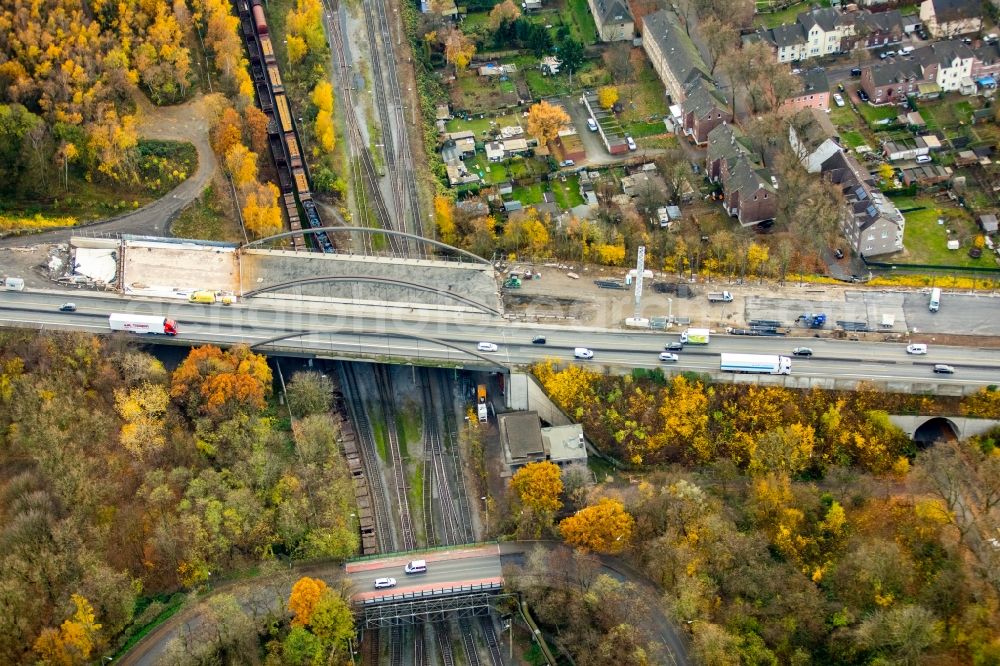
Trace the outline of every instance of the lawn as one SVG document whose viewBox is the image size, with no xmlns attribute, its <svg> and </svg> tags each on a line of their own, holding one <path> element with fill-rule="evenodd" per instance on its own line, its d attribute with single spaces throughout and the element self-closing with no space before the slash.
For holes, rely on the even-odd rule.
<svg viewBox="0 0 1000 666">
<path fill-rule="evenodd" d="M 867 143 L 867 140 L 859 132 L 851 130 L 841 131 L 840 135 L 843 142 L 847 147 L 852 149 Z"/>
<path fill-rule="evenodd" d="M 768 13 L 759 13 L 754 16 L 753 26 L 758 27 L 762 26 L 769 28 L 777 26 L 785 23 L 794 23 L 799 13 L 810 10 L 811 4 L 817 4 L 822 7 L 830 7 L 830 0 L 821 0 L 817 3 L 810 3 L 804 2 L 793 5 L 785 9 L 776 12 Z M 757 5 L 758 11 L 768 8 L 772 3 L 758 0 Z"/>
<path fill-rule="evenodd" d="M 511 199 L 520 201 L 524 206 L 542 203 L 543 199 L 544 186 L 541 182 L 525 186 L 514 187 L 511 195 Z"/>
<path fill-rule="evenodd" d="M 223 202 L 213 186 L 209 186 L 197 199 L 184 209 L 170 227 L 172 236 L 183 238 L 218 241 L 243 241 L 243 235 L 237 222 L 226 214 L 227 202 Z"/>
<path fill-rule="evenodd" d="M 475 132 L 477 138 L 482 138 L 490 129 L 508 126 L 523 125 L 522 118 L 517 114 L 510 114 L 499 116 L 488 114 L 477 114 L 467 120 L 459 118 L 456 118 L 447 122 L 446 127 L 449 132 L 456 132 L 470 130 Z"/>
<path fill-rule="evenodd" d="M 874 128 L 880 127 L 876 123 L 886 120 L 891 121 L 900 114 L 900 108 L 893 105 L 889 105 L 876 107 L 866 103 L 863 103 L 858 106 L 858 111 L 868 124 Z"/>
<path fill-rule="evenodd" d="M 925 205 L 925 210 L 913 211 L 904 214 L 906 222 L 904 241 L 909 256 L 899 259 L 903 263 L 911 263 L 976 267 L 996 267 L 996 261 L 987 253 L 979 259 L 973 259 L 968 256 L 969 247 L 976 234 L 975 224 L 966 211 L 958 208 L 939 208 L 933 199 L 923 198 L 912 199 L 906 198 L 893 199 L 897 207 L 904 208 L 916 205 Z M 959 250 L 947 250 L 947 242 L 950 238 L 963 241 Z M 946 220 L 945 224 L 937 224 L 942 217 Z"/>
<path fill-rule="evenodd" d="M 594 44 L 597 40 L 597 31 L 596 26 L 588 5 L 587 0 L 565 0 L 566 4 L 565 12 L 572 16 L 575 29 L 576 37 L 582 41 L 585 45 Z"/>
<path fill-rule="evenodd" d="M 661 118 L 650 122 L 641 121 L 623 124 L 623 131 L 634 138 L 638 138 L 654 136 L 666 133 L 666 128 Z"/>
<path fill-rule="evenodd" d="M 971 119 L 973 110 L 972 104 L 967 100 L 956 101 L 951 99 L 947 99 L 929 103 L 922 103 L 918 104 L 918 110 L 927 123 L 927 130 L 938 130 L 957 126 L 960 122 L 969 123 Z"/>
<path fill-rule="evenodd" d="M 575 175 L 566 177 L 566 183 L 559 180 L 550 181 L 551 192 L 552 191 L 559 206 L 565 210 L 583 204 L 583 199 L 579 192 L 579 177 Z"/>
<path fill-rule="evenodd" d="M 832 123 L 839 128 L 848 127 L 853 127 L 857 124 L 858 117 L 854 110 L 848 105 L 843 107 L 834 107 L 830 109 L 829 117 Z"/>
</svg>

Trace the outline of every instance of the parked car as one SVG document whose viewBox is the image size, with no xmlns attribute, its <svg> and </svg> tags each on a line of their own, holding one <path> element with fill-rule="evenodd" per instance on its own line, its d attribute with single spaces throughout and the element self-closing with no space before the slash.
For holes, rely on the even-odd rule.
<svg viewBox="0 0 1000 666">
<path fill-rule="evenodd" d="M 915 343 L 907 346 L 905 351 L 909 354 L 920 355 L 926 355 L 928 349 L 926 344 L 919 344 Z"/>
<path fill-rule="evenodd" d="M 837 260 L 841 259 L 845 256 L 844 255 L 843 251 L 839 248 L 835 248 L 834 253 L 834 254 Z"/>
<path fill-rule="evenodd" d="M 486 352 L 494 352 L 498 351 L 498 347 L 496 344 L 488 342 L 479 342 L 477 345 L 477 351 Z"/>
<path fill-rule="evenodd" d="M 932 159 L 930 155 L 918 155 L 916 158 L 916 163 L 920 164 L 924 164 L 932 162 Z"/>
<path fill-rule="evenodd" d="M 665 352 L 659 353 L 659 360 L 662 362 L 676 362 L 679 360 L 679 356 L 676 354 Z"/>
<path fill-rule="evenodd" d="M 866 102 L 870 99 L 868 94 L 862 89 L 858 89 L 858 95 L 861 100 Z"/>
<path fill-rule="evenodd" d="M 813 354 L 813 349 L 806 347 L 795 347 L 792 353 L 796 356 L 807 357 L 811 357 Z"/>
<path fill-rule="evenodd" d="M 837 107 L 841 107 L 845 106 L 845 102 L 842 96 L 838 93 L 834 93 L 833 98 Z"/>
<path fill-rule="evenodd" d="M 397 583 L 395 579 L 390 577 L 384 578 L 378 578 L 374 581 L 374 585 L 375 589 L 379 589 L 395 587 Z"/>
<path fill-rule="evenodd" d="M 571 159 L 568 159 L 561 162 L 560 163 L 560 167 L 568 167 L 575 166 L 575 161 Z"/>
<path fill-rule="evenodd" d="M 598 131 L 598 125 L 594 119 L 592 118 L 588 118 L 587 121 L 588 127 L 590 131 L 594 132 Z"/>
<path fill-rule="evenodd" d="M 531 339 L 532 344 L 538 344 L 542 345 L 546 344 L 546 337 L 542 335 L 537 335 Z"/>
<path fill-rule="evenodd" d="M 76 303 L 68 302 L 63 304 L 58 308 L 60 312 L 75 312 L 77 308 L 75 304 Z"/>
<path fill-rule="evenodd" d="M 677 342 L 671 342 L 666 344 L 664 348 L 667 351 L 683 351 L 684 347 L 683 343 Z"/>
<path fill-rule="evenodd" d="M 946 374 L 954 374 L 955 370 L 953 366 L 948 365 L 944 364 L 935 364 L 933 368 L 933 373 Z"/>
<path fill-rule="evenodd" d="M 856 78 L 861 76 L 862 72 L 861 68 L 851 68 L 850 74 L 851 76 Z"/>
<path fill-rule="evenodd" d="M 631 136 L 626 136 L 626 140 L 628 147 L 629 151 L 633 151 L 637 150 L 637 146 L 634 140 Z"/>
</svg>

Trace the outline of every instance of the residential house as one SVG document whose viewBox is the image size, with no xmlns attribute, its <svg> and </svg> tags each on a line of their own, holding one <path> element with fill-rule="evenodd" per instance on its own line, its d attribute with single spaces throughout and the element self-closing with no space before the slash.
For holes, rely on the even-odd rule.
<svg viewBox="0 0 1000 666">
<path fill-rule="evenodd" d="M 951 91 L 962 91 L 962 82 L 971 79 L 976 53 L 969 47 L 957 39 L 932 43 L 914 51 L 909 58 L 898 58 L 888 62 L 863 68 L 860 85 L 869 96 L 873 105 L 905 102 L 907 96 L 914 95 L 921 96 Z"/>
<path fill-rule="evenodd" d="M 708 136 L 712 129 L 725 122 L 732 122 L 733 118 L 730 105 L 727 99 L 712 82 L 699 78 L 682 104 L 683 130 L 686 136 L 697 145 L 702 145 L 708 142 Z"/>
<path fill-rule="evenodd" d="M 920 18 L 930 35 L 936 38 L 949 38 L 961 35 L 980 31 L 982 27 L 982 6 L 980 0 L 923 0 L 920 9 Z"/>
<path fill-rule="evenodd" d="M 525 12 L 536 11 L 541 10 L 543 5 L 542 0 L 522 0 L 521 5 Z"/>
<path fill-rule="evenodd" d="M 475 139 L 475 135 L 473 131 L 450 132 L 447 136 L 448 143 L 454 145 L 454 150 L 459 160 L 469 159 L 474 157 L 476 152 Z"/>
<path fill-rule="evenodd" d="M 842 151 L 838 151 L 821 164 L 821 175 L 840 189 L 845 204 L 841 218 L 841 226 L 844 234 L 856 253 L 866 257 L 897 252 L 903 250 L 903 238 L 906 220 L 896 207 L 874 186 L 874 182 L 868 171 L 851 156 Z"/>
<path fill-rule="evenodd" d="M 666 190 L 666 184 L 662 176 L 655 172 L 640 171 L 631 175 L 625 176 L 621 178 L 621 184 L 624 194 L 630 198 L 634 198 L 649 190 L 653 190 L 657 192 L 662 192 Z"/>
<path fill-rule="evenodd" d="M 877 48 L 901 42 L 906 31 L 904 19 L 898 10 L 874 13 L 869 11 L 851 12 L 845 15 L 845 20 L 852 24 L 851 28 L 844 31 L 842 41 L 841 50 L 846 52 L 858 48 Z"/>
<path fill-rule="evenodd" d="M 825 112 L 811 108 L 801 111 L 792 117 L 789 129 L 789 142 L 793 150 L 809 173 L 819 173 L 823 162 L 835 153 L 841 150 L 840 137 L 835 127 Z"/>
<path fill-rule="evenodd" d="M 803 71 L 797 75 L 801 82 L 802 88 L 798 93 L 785 100 L 778 109 L 782 112 L 791 113 L 810 108 L 826 111 L 829 107 L 830 101 L 830 88 L 826 71 L 822 68 L 817 67 Z"/>
<path fill-rule="evenodd" d="M 706 174 L 711 181 L 722 184 L 723 206 L 729 215 L 736 218 L 743 228 L 774 219 L 777 212 L 778 196 L 777 182 L 766 168 L 762 167 L 759 157 L 753 150 L 741 130 L 728 122 L 717 127 L 709 134 L 706 163 Z"/>
<path fill-rule="evenodd" d="M 448 174 L 449 184 L 453 187 L 469 183 L 479 183 L 481 179 L 477 173 L 470 172 L 464 163 L 458 162 L 450 162 L 445 165 L 447 176 Z"/>
<path fill-rule="evenodd" d="M 995 87 L 997 79 L 1000 79 L 1000 43 L 982 45 L 977 48 L 972 49 L 974 56 L 970 76 L 978 82 L 986 78 L 993 78 L 993 84 Z M 985 81 L 983 85 L 989 85 Z"/>
<path fill-rule="evenodd" d="M 630 40 L 634 37 L 635 29 L 633 17 L 629 8 L 624 0 L 588 0 L 588 4 L 595 21 L 600 41 L 607 42 Z"/>
<path fill-rule="evenodd" d="M 654 68 L 660 77 L 673 104 L 681 104 L 686 98 L 689 90 L 697 79 L 711 80 L 710 71 L 696 47 L 681 25 L 676 15 L 668 10 L 660 10 L 647 15 L 644 19 L 643 46 Z"/>
<path fill-rule="evenodd" d="M 488 162 L 500 162 L 518 155 L 522 155 L 528 153 L 531 149 L 526 139 L 518 138 L 513 138 L 500 141 L 486 142 L 485 147 Z"/>
<path fill-rule="evenodd" d="M 489 142 L 486 142 L 484 146 L 488 162 L 501 162 L 504 158 L 504 150 L 503 143 L 496 141 Z"/>
</svg>

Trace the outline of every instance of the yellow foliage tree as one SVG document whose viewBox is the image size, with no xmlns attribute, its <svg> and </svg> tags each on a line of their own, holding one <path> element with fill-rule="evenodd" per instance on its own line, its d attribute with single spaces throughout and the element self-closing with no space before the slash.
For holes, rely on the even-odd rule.
<svg viewBox="0 0 1000 666">
<path fill-rule="evenodd" d="M 76 608 L 74 615 L 63 622 L 59 629 L 47 628 L 42 631 L 34 643 L 34 650 L 40 657 L 42 663 L 65 666 L 88 663 L 93 649 L 95 635 L 102 625 L 96 622 L 96 617 L 90 602 L 81 595 L 73 594 L 71 598 Z"/>
<path fill-rule="evenodd" d="M 878 169 L 878 173 L 883 181 L 890 182 L 894 179 L 895 175 L 895 170 L 890 164 L 886 163 L 882 163 Z"/>
<path fill-rule="evenodd" d="M 614 245 L 602 243 L 594 245 L 591 249 L 590 255 L 597 260 L 600 264 L 611 266 L 620 266 L 624 264 L 626 253 L 626 249 L 623 241 Z"/>
<path fill-rule="evenodd" d="M 315 125 L 315 130 L 319 147 L 323 151 L 329 153 L 335 148 L 335 136 L 332 113 L 325 110 L 320 110 L 317 114 Z"/>
<path fill-rule="evenodd" d="M 754 242 L 750 244 L 747 250 L 747 264 L 749 269 L 752 274 L 759 274 L 761 269 L 768 260 L 769 256 L 769 252 L 767 246 L 761 245 Z"/>
<path fill-rule="evenodd" d="M 611 109 L 620 97 L 617 89 L 615 86 L 604 86 L 599 89 L 598 94 L 598 101 L 601 107 L 605 109 Z"/>
<path fill-rule="evenodd" d="M 287 606 L 289 611 L 293 613 L 292 626 L 305 626 L 310 624 L 314 611 L 328 588 L 327 584 L 323 580 L 306 577 L 302 577 L 294 584 L 289 597 Z"/>
<path fill-rule="evenodd" d="M 237 189 L 243 190 L 255 184 L 257 179 L 257 156 L 241 143 L 230 147 L 224 158 L 226 168 L 232 178 Z"/>
<path fill-rule="evenodd" d="M 560 530 L 565 541 L 571 545 L 585 550 L 613 554 L 620 553 L 629 544 L 635 525 L 634 519 L 625 509 L 620 500 L 609 498 L 602 498 L 598 504 L 586 507 L 560 522 Z"/>
<path fill-rule="evenodd" d="M 708 398 L 705 387 L 699 382 L 692 382 L 680 374 L 672 379 L 668 398 L 664 400 L 659 412 L 664 424 L 657 434 L 649 438 L 649 454 L 659 453 L 665 448 L 671 450 L 682 451 L 686 457 L 697 463 L 706 463 L 713 459 L 715 452 L 714 444 L 708 434 Z M 643 461 L 642 452 L 635 452 L 633 462 L 637 464 Z"/>
<path fill-rule="evenodd" d="M 508 248 L 518 253 L 523 252 L 529 256 L 537 256 L 547 249 L 550 241 L 548 226 L 548 216 L 543 220 L 535 208 L 529 208 L 522 213 L 511 216 L 504 228 L 504 239 Z"/>
<path fill-rule="evenodd" d="M 446 34 L 444 42 L 445 46 L 445 60 L 455 67 L 456 73 L 468 66 L 476 52 L 476 48 L 474 42 L 460 30 L 456 28 L 452 28 Z"/>
<path fill-rule="evenodd" d="M 528 112 L 527 128 L 529 133 L 537 138 L 542 144 L 546 144 L 556 138 L 560 129 L 569 124 L 570 118 L 563 108 L 543 100 L 531 106 Z"/>
<path fill-rule="evenodd" d="M 123 447 L 140 460 L 150 453 L 162 449 L 165 443 L 163 418 L 169 403 L 169 395 L 163 386 L 149 383 L 145 383 L 130 390 L 116 389 L 115 394 L 115 407 L 124 422 L 120 434 L 120 441 Z"/>
<path fill-rule="evenodd" d="M 287 51 L 289 63 L 293 65 L 301 63 L 307 53 L 307 48 L 305 40 L 301 37 L 297 35 L 293 35 L 289 34 L 287 38 Z"/>
<path fill-rule="evenodd" d="M 489 15 L 489 19 L 488 24 L 491 30 L 496 31 L 503 23 L 510 23 L 517 20 L 521 15 L 521 9 L 511 0 L 503 0 L 505 1 L 494 6 Z"/>
<path fill-rule="evenodd" d="M 578 419 L 583 415 L 583 406 L 591 404 L 596 399 L 595 390 L 601 375 L 578 365 L 572 365 L 560 370 L 555 370 L 553 363 L 550 361 L 535 365 L 533 370 L 544 388 L 547 395 L 563 410 Z"/>
<path fill-rule="evenodd" d="M 450 199 L 441 195 L 435 195 L 434 202 L 435 218 L 440 239 L 445 243 L 454 244 L 456 240 L 456 229 L 454 219 L 454 211 L 452 203 Z"/>
<path fill-rule="evenodd" d="M 279 189 L 272 183 L 268 182 L 263 184 L 255 183 L 255 188 L 247 194 L 244 205 L 242 209 L 244 222 L 248 231 L 255 237 L 260 238 L 272 235 L 280 232 L 282 228 L 281 210 L 278 203 Z"/>
<path fill-rule="evenodd" d="M 548 461 L 527 464 L 517 471 L 511 479 L 510 483 L 521 504 L 540 514 L 557 512 L 562 506 L 560 498 L 563 488 L 560 469 L 558 465 Z"/>
</svg>

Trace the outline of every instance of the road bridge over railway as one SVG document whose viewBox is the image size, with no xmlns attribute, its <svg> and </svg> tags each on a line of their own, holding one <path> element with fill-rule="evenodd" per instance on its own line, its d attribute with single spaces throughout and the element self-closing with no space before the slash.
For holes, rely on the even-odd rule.
<svg viewBox="0 0 1000 666">
<path fill-rule="evenodd" d="M 352 598 L 363 627 L 383 627 L 485 615 L 489 612 L 490 603 L 503 591 L 504 582 L 501 567 L 501 551 L 498 543 L 449 547 L 432 550 L 374 556 L 352 561 L 345 565 L 346 578 L 354 584 Z M 407 563 L 418 558 L 427 562 L 427 572 L 419 574 L 408 574 L 403 570 Z M 396 587 L 376 589 L 373 582 L 380 578 L 396 579 Z"/>
</svg>

